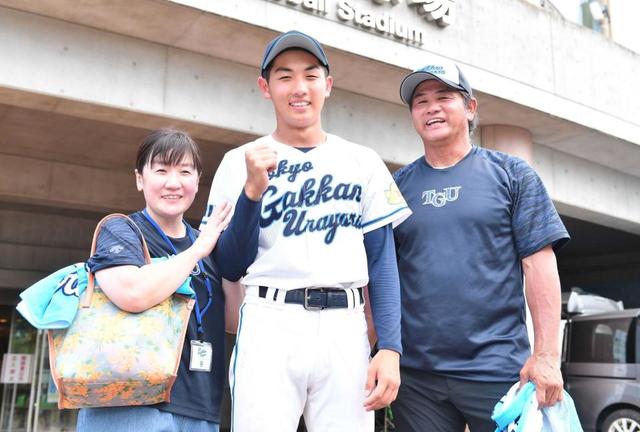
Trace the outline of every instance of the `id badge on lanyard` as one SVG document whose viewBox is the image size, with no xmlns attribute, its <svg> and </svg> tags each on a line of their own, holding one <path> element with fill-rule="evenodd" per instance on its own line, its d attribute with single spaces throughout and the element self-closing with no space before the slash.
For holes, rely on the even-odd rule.
<svg viewBox="0 0 640 432">
<path fill-rule="evenodd" d="M 212 365 L 212 344 L 208 342 L 196 340 L 190 340 L 190 354 L 189 371 L 197 371 L 210 372 Z"/>
</svg>

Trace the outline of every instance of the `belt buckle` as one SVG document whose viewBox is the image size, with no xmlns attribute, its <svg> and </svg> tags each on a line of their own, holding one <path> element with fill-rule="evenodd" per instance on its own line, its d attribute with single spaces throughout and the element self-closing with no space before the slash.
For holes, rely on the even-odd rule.
<svg viewBox="0 0 640 432">
<path fill-rule="evenodd" d="M 320 292 L 323 292 L 321 288 L 320 289 L 314 288 L 304 288 L 304 300 L 303 305 L 304 309 L 311 311 L 317 311 L 322 310 L 326 307 L 324 306 L 315 306 L 309 305 L 309 295 L 308 291 L 311 289 L 316 290 L 320 290 Z"/>
</svg>

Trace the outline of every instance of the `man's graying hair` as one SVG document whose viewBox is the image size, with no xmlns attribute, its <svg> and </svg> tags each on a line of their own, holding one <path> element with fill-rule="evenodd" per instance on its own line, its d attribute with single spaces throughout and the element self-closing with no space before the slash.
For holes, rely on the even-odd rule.
<svg viewBox="0 0 640 432">
<path fill-rule="evenodd" d="M 471 136 L 476 128 L 477 127 L 479 118 L 478 112 L 477 109 L 472 120 L 468 121 L 469 136 L 470 135 Z M 468 93 L 461 91 L 460 93 L 462 96 L 464 101 L 465 107 L 469 107 L 470 102 L 472 98 Z"/>
</svg>

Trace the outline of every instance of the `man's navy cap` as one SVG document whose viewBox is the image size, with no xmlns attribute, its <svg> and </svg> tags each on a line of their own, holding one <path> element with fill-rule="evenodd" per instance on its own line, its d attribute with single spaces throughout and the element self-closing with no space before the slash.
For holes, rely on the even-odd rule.
<svg viewBox="0 0 640 432">
<path fill-rule="evenodd" d="M 261 65 L 261 75 L 264 77 L 266 70 L 275 57 L 285 50 L 295 48 L 302 49 L 307 51 L 316 57 L 323 66 L 329 69 L 328 59 L 320 43 L 312 37 L 299 31 L 292 30 L 282 34 L 273 39 L 266 47 Z"/>
<path fill-rule="evenodd" d="M 463 73 L 455 63 L 442 60 L 429 64 L 407 75 L 403 80 L 400 87 L 400 96 L 403 102 L 410 106 L 412 101 L 415 90 L 423 81 L 435 79 L 452 88 L 460 91 L 472 96 L 472 90 L 470 85 Z"/>
</svg>

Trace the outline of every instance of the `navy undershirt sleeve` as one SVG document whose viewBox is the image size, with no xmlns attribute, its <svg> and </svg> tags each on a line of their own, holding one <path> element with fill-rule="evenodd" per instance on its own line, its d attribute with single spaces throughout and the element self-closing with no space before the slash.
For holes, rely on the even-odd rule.
<svg viewBox="0 0 640 432">
<path fill-rule="evenodd" d="M 368 261 L 369 281 L 369 293 L 374 323 L 378 338 L 378 349 L 389 349 L 402 354 L 401 335 L 401 311 L 399 279 L 392 226 L 389 224 L 364 234 L 364 244 Z"/>
<path fill-rule="evenodd" d="M 224 278 L 231 281 L 236 281 L 245 275 L 247 269 L 253 262 L 257 255 L 258 248 L 259 222 L 261 206 L 261 201 L 253 201 L 247 197 L 243 189 L 238 199 L 233 216 L 227 229 L 221 234 L 213 253 L 213 258 L 218 265 Z"/>
</svg>

